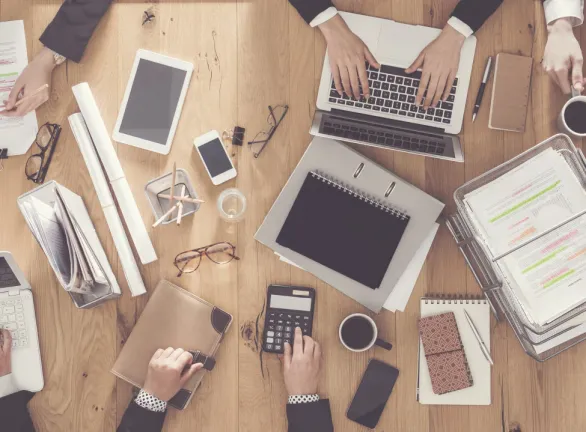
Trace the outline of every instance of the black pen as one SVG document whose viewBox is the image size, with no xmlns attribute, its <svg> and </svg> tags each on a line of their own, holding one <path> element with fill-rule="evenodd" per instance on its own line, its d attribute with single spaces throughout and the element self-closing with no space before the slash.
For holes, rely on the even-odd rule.
<svg viewBox="0 0 586 432">
<path fill-rule="evenodd" d="M 492 57 L 489 56 L 487 62 L 485 70 L 483 79 L 481 84 L 476 98 L 475 105 L 473 110 L 472 121 L 474 122 L 477 115 L 479 111 L 480 105 L 482 101 L 486 85 L 490 76 L 492 61 Z"/>
</svg>

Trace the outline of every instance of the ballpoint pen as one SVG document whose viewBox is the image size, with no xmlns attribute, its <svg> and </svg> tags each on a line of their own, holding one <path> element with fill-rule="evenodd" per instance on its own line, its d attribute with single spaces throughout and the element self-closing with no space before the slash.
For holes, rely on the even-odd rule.
<svg viewBox="0 0 586 432">
<path fill-rule="evenodd" d="M 473 111 L 472 119 L 473 123 L 479 111 L 486 85 L 490 76 L 492 61 L 492 57 L 488 57 L 488 58 L 483 78 L 482 82 L 478 91 Z"/>
<path fill-rule="evenodd" d="M 482 351 L 488 362 L 492 365 L 494 365 L 494 363 L 491 357 L 488 349 L 484 343 L 478 331 L 466 310 L 464 310 L 465 315 L 468 322 L 479 344 Z"/>
</svg>

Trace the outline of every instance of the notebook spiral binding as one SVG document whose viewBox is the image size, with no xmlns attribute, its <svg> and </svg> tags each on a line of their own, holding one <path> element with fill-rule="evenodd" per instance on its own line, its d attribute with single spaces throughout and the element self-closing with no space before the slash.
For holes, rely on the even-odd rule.
<svg viewBox="0 0 586 432">
<path fill-rule="evenodd" d="M 427 304 L 487 304 L 487 300 L 484 295 L 475 295 L 451 294 L 435 294 L 427 294 L 422 300 Z"/>
<path fill-rule="evenodd" d="M 315 178 L 333 187 L 337 188 L 346 192 L 354 197 L 366 202 L 402 220 L 409 220 L 410 216 L 398 209 L 390 207 L 373 197 L 370 197 L 351 188 L 342 184 L 334 179 L 318 171 L 311 171 L 310 174 Z"/>
</svg>

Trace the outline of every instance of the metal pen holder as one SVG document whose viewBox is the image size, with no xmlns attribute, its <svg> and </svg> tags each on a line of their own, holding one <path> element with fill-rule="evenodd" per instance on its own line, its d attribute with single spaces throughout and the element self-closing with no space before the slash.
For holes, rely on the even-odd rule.
<svg viewBox="0 0 586 432">
<path fill-rule="evenodd" d="M 171 200 L 160 195 L 171 195 L 171 183 L 172 173 L 169 173 L 148 182 L 145 187 L 145 194 L 153 212 L 156 221 L 170 209 Z M 184 169 L 177 169 L 175 182 L 174 195 L 179 196 L 181 192 L 182 186 L 185 186 L 185 196 L 188 198 L 198 199 L 198 196 L 188 175 Z M 184 218 L 198 211 L 200 207 L 199 203 L 184 202 L 182 217 Z M 174 212 L 173 217 L 162 222 L 162 224 L 167 224 L 177 221 L 178 212 Z"/>
<path fill-rule="evenodd" d="M 447 218 L 446 223 L 476 280 L 489 301 L 497 319 L 505 318 L 509 322 L 526 353 L 539 361 L 544 361 L 586 339 L 586 330 L 569 340 L 540 353 L 535 348 L 577 327 L 570 322 L 586 312 L 586 301 L 558 318 L 544 325 L 537 324 L 526 312 L 514 293 L 500 261 L 510 254 L 540 239 L 550 233 L 586 214 L 586 209 L 561 222 L 534 238 L 496 256 L 491 253 L 489 246 L 484 238 L 476 229 L 464 200 L 467 194 L 487 184 L 548 149 L 554 149 L 562 155 L 583 188 L 586 189 L 586 160 L 580 150 L 576 149 L 569 137 L 559 133 L 507 162 L 468 182 L 455 191 L 454 196 L 458 211 Z"/>
</svg>

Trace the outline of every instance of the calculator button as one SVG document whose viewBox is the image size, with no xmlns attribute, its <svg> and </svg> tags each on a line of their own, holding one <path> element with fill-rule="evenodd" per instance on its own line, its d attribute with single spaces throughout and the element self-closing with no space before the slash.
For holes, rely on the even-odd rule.
<svg viewBox="0 0 586 432">
<path fill-rule="evenodd" d="M 301 317 L 300 315 L 296 315 L 295 318 L 296 319 L 298 320 L 302 318 Z"/>
<path fill-rule="evenodd" d="M 278 316 L 278 318 L 284 318 L 285 314 L 283 313 L 279 313 Z"/>
<path fill-rule="evenodd" d="M 309 316 L 304 316 L 303 319 L 305 320 L 309 320 Z"/>
<path fill-rule="evenodd" d="M 276 344 L 280 344 L 282 343 L 282 339 L 281 338 L 277 338 L 274 340 Z"/>
<path fill-rule="evenodd" d="M 271 325 L 269 325 L 268 328 L 270 330 L 274 330 L 275 328 L 275 326 Z"/>
<path fill-rule="evenodd" d="M 303 334 L 308 334 L 308 329 L 304 328 L 302 331 Z"/>
<path fill-rule="evenodd" d="M 266 340 L 267 343 L 273 343 L 273 341 L 274 341 L 272 337 L 267 337 Z"/>
<path fill-rule="evenodd" d="M 287 338 L 291 339 L 289 338 L 291 338 L 291 333 L 284 333 L 284 337 Z"/>
<path fill-rule="evenodd" d="M 277 327 L 276 325 L 276 329 L 277 331 L 281 331 L 283 330 L 283 326 L 278 325 Z"/>
<path fill-rule="evenodd" d="M 278 320 L 277 323 L 279 324 L 283 324 L 283 320 Z"/>
<path fill-rule="evenodd" d="M 300 322 L 296 321 L 294 324 L 295 327 L 298 327 L 300 324 Z"/>
<path fill-rule="evenodd" d="M 292 319 L 292 315 L 288 314 L 287 317 L 288 319 Z"/>
<path fill-rule="evenodd" d="M 271 344 L 266 344 L 266 348 L 267 350 L 271 350 L 273 349 L 273 345 Z"/>
<path fill-rule="evenodd" d="M 282 332 L 276 332 L 275 336 L 278 338 L 281 338 L 282 336 Z"/>
<path fill-rule="evenodd" d="M 272 317 L 276 316 L 275 315 L 275 313 L 274 312 L 270 312 L 269 316 Z"/>
<path fill-rule="evenodd" d="M 272 331 L 268 331 L 267 333 L 267 337 L 272 337 L 274 336 L 274 332 Z"/>
<path fill-rule="evenodd" d="M 292 328 L 290 326 L 286 326 L 288 327 L 285 327 L 285 331 L 287 332 L 291 332 L 292 330 Z"/>
<path fill-rule="evenodd" d="M 286 324 L 288 326 L 292 325 L 291 324 L 291 321 L 286 321 L 285 325 Z"/>
<path fill-rule="evenodd" d="M 275 320 L 273 319 L 269 319 L 268 322 L 272 324 L 276 323 L 275 322 Z"/>
<path fill-rule="evenodd" d="M 281 351 L 282 348 L 281 345 L 275 345 L 275 347 L 274 347 L 276 351 Z"/>
</svg>

